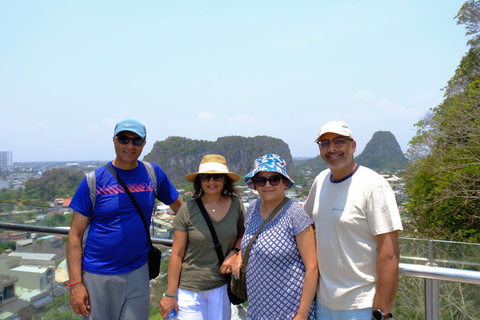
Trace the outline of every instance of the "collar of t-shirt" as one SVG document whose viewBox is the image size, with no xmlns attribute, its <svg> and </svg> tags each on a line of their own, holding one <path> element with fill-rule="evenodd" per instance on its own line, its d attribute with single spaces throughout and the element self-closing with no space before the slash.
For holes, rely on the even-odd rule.
<svg viewBox="0 0 480 320">
<path fill-rule="evenodd" d="M 330 178 L 329 176 L 330 182 L 335 183 L 340 183 L 348 179 L 353 176 L 360 166 L 361 165 L 357 164 L 354 170 L 349 174 L 343 178 L 338 180 L 333 180 L 333 176 L 331 172 L 330 174 Z"/>
</svg>

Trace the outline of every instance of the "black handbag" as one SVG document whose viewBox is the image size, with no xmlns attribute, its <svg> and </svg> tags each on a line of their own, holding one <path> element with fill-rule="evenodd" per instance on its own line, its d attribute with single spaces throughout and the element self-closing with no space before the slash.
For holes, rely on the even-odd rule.
<svg viewBox="0 0 480 320">
<path fill-rule="evenodd" d="M 157 248 L 153 246 L 151 239 L 149 230 L 144 216 L 139 205 L 129 189 L 121 178 L 111 166 L 107 163 L 106 167 L 118 181 L 126 193 L 129 197 L 141 218 L 143 222 L 150 244 L 148 255 L 149 279 L 154 279 L 158 276 L 160 272 L 161 256 L 161 251 Z"/>
<path fill-rule="evenodd" d="M 215 230 L 201 199 L 197 197 L 196 202 L 206 222 L 211 234 L 214 244 L 214 248 L 216 252 L 220 265 L 221 266 L 223 264 L 224 258 L 221 245 L 218 240 Z M 231 274 L 225 274 L 228 286 L 227 287 L 227 291 L 230 302 L 235 305 L 241 304 L 247 300 L 243 299 L 236 296 L 231 290 L 230 283 L 231 285 Z"/>
</svg>

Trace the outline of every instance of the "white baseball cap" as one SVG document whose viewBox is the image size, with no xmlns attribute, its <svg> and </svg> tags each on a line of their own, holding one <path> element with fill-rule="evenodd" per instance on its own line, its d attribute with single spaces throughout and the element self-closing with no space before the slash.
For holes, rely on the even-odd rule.
<svg viewBox="0 0 480 320">
<path fill-rule="evenodd" d="M 323 134 L 328 133 L 334 133 L 354 139 L 352 131 L 349 128 L 343 121 L 331 121 L 322 126 L 315 142 L 318 142 Z"/>
</svg>

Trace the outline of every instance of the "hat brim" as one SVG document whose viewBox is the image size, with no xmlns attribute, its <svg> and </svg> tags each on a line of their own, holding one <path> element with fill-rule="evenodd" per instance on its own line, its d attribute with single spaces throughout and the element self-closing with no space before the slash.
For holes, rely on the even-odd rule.
<svg viewBox="0 0 480 320">
<path fill-rule="evenodd" d="M 231 172 L 225 172 L 213 170 L 209 170 L 211 171 L 200 172 L 192 173 L 186 175 L 185 178 L 187 181 L 191 182 L 195 182 L 196 177 L 200 174 L 204 174 L 202 173 L 209 174 L 224 174 L 230 177 L 230 179 L 234 182 L 236 182 L 240 180 L 240 176 L 238 174 Z"/>
<path fill-rule="evenodd" d="M 124 132 L 131 132 L 136 134 L 140 137 L 142 138 L 146 138 L 146 135 L 138 130 L 134 129 L 125 129 L 123 130 L 122 130 L 115 134 L 115 136 L 116 136 L 121 133 Z"/>
<path fill-rule="evenodd" d="M 338 135 L 342 136 L 346 136 L 352 139 L 354 139 L 352 134 L 349 133 L 341 130 L 328 130 L 324 132 L 321 132 L 314 142 L 316 142 L 320 141 L 322 136 L 328 133 L 338 134 Z"/>
</svg>

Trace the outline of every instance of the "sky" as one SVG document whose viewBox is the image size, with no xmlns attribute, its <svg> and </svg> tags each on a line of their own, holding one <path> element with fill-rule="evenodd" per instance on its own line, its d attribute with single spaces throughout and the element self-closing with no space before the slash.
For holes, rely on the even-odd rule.
<svg viewBox="0 0 480 320">
<path fill-rule="evenodd" d="M 468 48 L 464 25 L 457 25 L 454 18 L 464 1 L 452 0 L 421 0 L 253 1 L 175 1 L 171 0 L 137 1 L 0 1 L 0 136 L 0 150 L 13 151 L 13 162 L 111 160 L 115 157 L 112 138 L 115 124 L 124 118 L 133 118 L 145 123 L 147 130 L 147 142 L 142 155 L 151 151 L 155 142 L 173 136 L 212 141 L 231 135 L 247 137 L 265 135 L 281 139 L 288 144 L 293 157 L 313 157 L 318 155 L 318 148 L 314 142 L 322 125 L 331 120 L 343 120 L 351 129 L 357 142 L 356 156 L 360 153 L 376 131 L 389 131 L 394 134 L 403 152 L 407 152 L 409 142 L 415 134 L 415 125 L 430 109 L 439 105 L 444 99 L 443 90 Z"/>
</svg>

